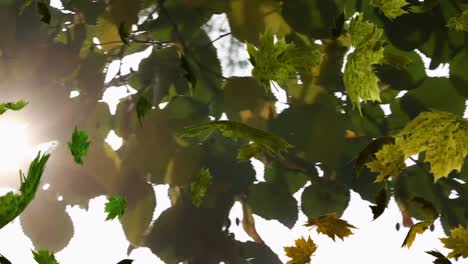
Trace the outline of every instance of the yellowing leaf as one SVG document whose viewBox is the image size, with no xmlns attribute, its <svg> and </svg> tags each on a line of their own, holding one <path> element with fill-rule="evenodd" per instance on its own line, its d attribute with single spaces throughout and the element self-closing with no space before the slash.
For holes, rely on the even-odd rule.
<svg viewBox="0 0 468 264">
<path fill-rule="evenodd" d="M 253 45 L 248 44 L 247 49 L 253 66 L 252 75 L 268 90 L 270 86 L 270 79 L 281 84 L 292 78 L 296 78 L 296 73 L 301 72 L 308 71 L 311 66 L 316 65 L 320 63 L 320 49 L 318 45 L 312 44 L 310 46 L 298 47 L 291 43 L 291 44 L 286 43 L 284 37 L 279 37 L 275 44 L 273 34 L 269 28 L 264 33 L 260 35 L 258 50 Z"/>
<path fill-rule="evenodd" d="M 449 253 L 448 258 L 456 258 L 456 259 L 460 257 L 467 258 L 468 256 L 468 229 L 460 225 L 458 227 L 451 230 L 450 233 L 451 233 L 449 237 L 440 239 L 446 248 L 453 250 Z"/>
<path fill-rule="evenodd" d="M 365 164 L 372 172 L 379 173 L 375 182 L 381 182 L 391 176 L 397 177 L 406 167 L 404 160 L 404 156 L 402 152 L 397 145 L 393 144 L 385 144 L 375 155 L 376 159 Z"/>
<path fill-rule="evenodd" d="M 285 252 L 287 256 L 291 258 L 292 259 L 287 262 L 287 264 L 305 264 L 310 263 L 310 259 L 312 255 L 316 250 L 317 248 L 316 244 L 312 241 L 310 237 L 306 240 L 302 237 L 301 238 L 296 240 L 295 242 L 295 246 L 289 247 L 284 247 Z"/>
<path fill-rule="evenodd" d="M 353 234 L 349 228 L 357 228 L 347 222 L 336 217 L 335 213 L 331 214 L 324 215 L 317 218 L 309 218 L 305 226 L 309 227 L 316 226 L 317 228 L 317 232 L 322 233 L 328 236 L 334 240 L 336 236 L 343 240 L 343 238 Z"/>
<path fill-rule="evenodd" d="M 415 224 L 411 227 L 405 238 L 404 243 L 403 241 L 402 247 L 406 246 L 409 248 L 410 248 L 415 239 L 417 234 L 421 234 L 434 223 L 430 221 L 424 221 Z"/>
<path fill-rule="evenodd" d="M 458 31 L 464 31 L 468 32 L 468 10 L 465 10 L 462 14 L 456 17 L 450 18 L 447 24 L 448 27 L 454 29 Z"/>
<path fill-rule="evenodd" d="M 384 15 L 390 19 L 393 19 L 404 14 L 409 13 L 401 8 L 405 7 L 409 4 L 404 0 L 371 0 L 370 4 L 380 9 L 384 14 Z"/>
<path fill-rule="evenodd" d="M 115 195 L 108 198 L 108 202 L 105 205 L 105 212 L 108 213 L 106 220 L 111 220 L 117 217 L 121 219 L 125 211 L 127 205 L 126 203 L 126 199 L 123 197 L 119 195 Z"/>
<path fill-rule="evenodd" d="M 389 196 L 386 186 L 379 191 L 379 192 L 376 197 L 375 202 L 376 205 L 371 205 L 370 207 L 372 211 L 373 215 L 373 220 L 377 219 L 385 210 L 387 206 L 389 200 Z"/>
<path fill-rule="evenodd" d="M 371 22 L 363 21 L 362 15 L 359 15 L 350 21 L 349 32 L 351 36 L 351 43 L 356 49 L 348 56 L 344 71 L 344 83 L 347 92 L 353 105 L 357 105 L 358 110 L 360 111 L 360 101 L 365 101 L 369 100 L 374 101 L 381 101 L 380 96 L 380 91 L 378 85 L 378 79 L 371 69 L 372 65 L 380 62 L 384 57 L 382 43 L 380 40 L 384 31 L 373 24 Z"/>
<path fill-rule="evenodd" d="M 396 143 L 403 152 L 405 159 L 413 155 L 421 152 L 425 152 L 425 160 L 431 164 L 431 172 L 433 173 L 435 182 L 442 177 L 447 177 L 449 173 L 453 170 L 461 171 L 465 158 L 468 154 L 468 122 L 451 113 L 445 112 L 423 112 L 405 126 L 401 132 L 396 136 Z"/>
<path fill-rule="evenodd" d="M 102 16 L 97 19 L 97 23 L 94 31 L 95 37 L 97 37 L 102 48 L 103 52 L 109 51 L 115 48 L 122 46 L 123 44 L 119 33 L 118 26 L 112 22 L 108 17 Z"/>
</svg>

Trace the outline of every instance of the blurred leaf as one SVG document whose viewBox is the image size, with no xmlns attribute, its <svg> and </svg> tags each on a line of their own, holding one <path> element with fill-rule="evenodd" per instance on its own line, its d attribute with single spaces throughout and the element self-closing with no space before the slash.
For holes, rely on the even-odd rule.
<svg viewBox="0 0 468 264">
<path fill-rule="evenodd" d="M 37 11 L 41 18 L 40 20 L 44 23 L 49 24 L 50 24 L 51 18 L 51 16 L 48 5 L 44 0 L 38 0 L 37 3 Z"/>
<path fill-rule="evenodd" d="M 411 227 L 406 236 L 402 245 L 402 247 L 406 246 L 409 248 L 410 248 L 414 241 L 416 237 L 416 235 L 424 233 L 425 229 L 426 230 L 434 223 L 430 221 L 424 221 L 415 224 Z"/>
<path fill-rule="evenodd" d="M 423 13 L 427 12 L 431 10 L 438 5 L 439 5 L 439 0 L 426 0 L 422 2 L 417 3 L 420 5 L 411 5 L 409 8 L 409 10 L 413 13 Z"/>
<path fill-rule="evenodd" d="M 468 87 L 468 77 L 465 73 L 466 69 L 466 62 L 468 59 L 468 51 L 465 50 L 457 54 L 450 62 L 450 80 L 455 88 L 457 89 L 458 93 L 466 98 L 468 98 L 468 89 L 465 88 Z"/>
<path fill-rule="evenodd" d="M 259 235 L 257 231 L 255 226 L 255 222 L 252 209 L 246 202 L 242 201 L 242 210 L 243 214 L 242 221 L 242 225 L 244 230 L 255 242 L 260 244 L 264 243 L 262 239 Z"/>
<path fill-rule="evenodd" d="M 106 220 L 111 220 L 117 217 L 121 219 L 125 211 L 127 205 L 124 197 L 118 195 L 114 195 L 114 196 L 108 198 L 108 202 L 105 205 L 105 212 L 108 213 Z"/>
<path fill-rule="evenodd" d="M 88 136 L 86 132 L 83 130 L 79 130 L 75 125 L 75 128 L 72 134 L 72 139 L 67 144 L 73 156 L 76 163 L 82 165 L 83 165 L 83 161 L 82 158 L 86 156 L 88 151 L 89 146 L 91 142 L 88 140 Z"/>
<path fill-rule="evenodd" d="M 21 6 L 19 10 L 19 13 L 20 15 L 23 14 L 24 10 L 27 8 L 32 4 L 33 0 L 24 0 L 22 5 Z"/>
<path fill-rule="evenodd" d="M 308 227 L 316 227 L 318 232 L 326 235 L 335 240 L 335 236 L 343 240 L 343 238 L 353 234 L 350 228 L 357 228 L 343 220 L 337 218 L 335 213 L 324 215 L 317 218 L 309 218 L 305 226 Z"/>
<path fill-rule="evenodd" d="M 0 264 L 12 264 L 7 258 L 0 254 Z"/>
<path fill-rule="evenodd" d="M 207 190 L 212 183 L 212 177 L 208 168 L 204 168 L 206 169 L 202 169 L 195 179 L 192 181 L 191 186 L 192 199 L 193 203 L 196 207 L 199 207 L 207 191 Z"/>
<path fill-rule="evenodd" d="M 465 10 L 457 17 L 450 18 L 448 22 L 447 21 L 447 26 L 452 29 L 454 29 L 458 31 L 464 31 L 468 32 L 468 10 Z"/>
<path fill-rule="evenodd" d="M 431 255 L 435 257 L 436 257 L 436 260 L 432 263 L 437 264 L 452 264 L 450 260 L 445 256 L 443 254 L 436 250 L 431 250 L 433 251 L 426 251 L 426 253 Z"/>
<path fill-rule="evenodd" d="M 37 251 L 32 251 L 34 259 L 38 264 L 59 264 L 59 263 L 56 259 L 53 253 L 48 252 L 50 251 L 44 250 L 39 250 Z"/>
<path fill-rule="evenodd" d="M 138 100 L 137 102 L 136 109 L 138 120 L 141 127 L 142 125 L 142 120 L 145 115 L 150 111 L 151 111 L 153 106 L 152 105 L 150 101 L 143 95 L 141 95 Z"/>
<path fill-rule="evenodd" d="M 43 173 L 47 162 L 50 156 L 49 154 L 41 155 L 40 151 L 34 160 L 30 164 L 27 177 L 20 171 L 20 178 L 21 182 L 20 189 L 21 194 L 16 194 L 13 192 L 8 192 L 7 194 L 0 197 L 0 228 L 2 228 L 10 222 L 14 220 L 17 216 L 21 214 L 27 206 L 34 198 L 36 194 Z"/>
<path fill-rule="evenodd" d="M 450 236 L 445 238 L 440 239 L 446 248 L 452 250 L 448 255 L 448 258 L 453 258 L 457 259 L 460 257 L 467 258 L 468 256 L 468 229 L 467 229 L 461 225 L 457 226 L 459 227 L 450 230 Z"/>
<path fill-rule="evenodd" d="M 402 8 L 410 4 L 405 0 L 370 0 L 370 4 L 380 9 L 380 11 L 384 13 L 386 17 L 390 18 L 388 19 L 393 19 L 407 13 L 409 13 Z"/>
<path fill-rule="evenodd" d="M 388 144 L 394 144 L 395 140 L 393 137 L 382 137 L 376 139 L 372 141 L 360 152 L 358 157 L 356 159 L 354 169 L 354 174 L 359 175 L 362 169 L 367 162 L 368 161 L 375 157 L 375 154 L 381 150 L 383 146 L 387 145 Z"/>
<path fill-rule="evenodd" d="M 128 27 L 125 23 L 121 23 L 118 28 L 118 32 L 119 32 L 120 39 L 124 44 L 128 46 L 129 44 L 128 40 L 130 35 L 130 33 Z"/>
<path fill-rule="evenodd" d="M 130 259 L 124 259 L 120 261 L 116 264 L 132 264 L 134 260 Z"/>
<path fill-rule="evenodd" d="M 332 181 L 318 181 L 320 182 L 315 182 L 304 190 L 302 194 L 302 210 L 306 216 L 310 218 L 317 217 L 327 214 L 334 213 L 338 216 L 341 216 L 344 211 L 347 207 L 350 200 L 350 190 L 344 185 L 338 182 Z"/>
<path fill-rule="evenodd" d="M 406 168 L 405 158 L 404 154 L 397 144 L 384 144 L 380 150 L 375 153 L 375 159 L 365 164 L 372 172 L 379 173 L 377 177 L 376 182 L 380 182 L 385 180 L 390 176 L 394 177 L 398 177 L 402 171 Z"/>
<path fill-rule="evenodd" d="M 317 248 L 316 244 L 310 239 L 310 237 L 306 240 L 302 237 L 296 240 L 295 241 L 295 246 L 289 247 L 284 247 L 285 255 L 291 258 L 292 259 L 287 262 L 287 264 L 305 264 L 310 263 L 311 259 L 311 257 L 316 250 Z"/>
<path fill-rule="evenodd" d="M 387 188 L 383 187 L 379 192 L 376 197 L 375 202 L 376 205 L 371 205 L 370 207 L 372 211 L 373 215 L 373 220 L 377 219 L 378 217 L 382 215 L 386 208 L 388 204 L 390 196 L 387 191 Z"/>
<path fill-rule="evenodd" d="M 306 183 L 310 180 L 311 176 L 302 172 L 291 170 L 283 166 L 279 162 L 273 161 L 269 161 L 265 167 L 264 176 L 266 181 L 270 183 L 281 185 L 285 185 L 286 184 L 290 193 L 293 194 L 300 190 Z"/>
<path fill-rule="evenodd" d="M 28 103 L 27 102 L 23 100 L 20 100 L 16 102 L 12 102 L 2 103 L 0 105 L 0 116 L 8 110 L 12 110 L 16 111 L 20 110 L 25 107 Z"/>
</svg>

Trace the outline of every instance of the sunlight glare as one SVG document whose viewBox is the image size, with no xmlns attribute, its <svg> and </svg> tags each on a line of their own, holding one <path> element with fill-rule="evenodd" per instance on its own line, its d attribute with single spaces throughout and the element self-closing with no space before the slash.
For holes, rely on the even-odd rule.
<svg viewBox="0 0 468 264">
<path fill-rule="evenodd" d="M 0 121 L 0 170 L 5 172 L 9 172 L 18 171 L 22 164 L 25 160 L 29 149 L 27 129 L 27 125 L 11 121 L 3 122 Z"/>
</svg>

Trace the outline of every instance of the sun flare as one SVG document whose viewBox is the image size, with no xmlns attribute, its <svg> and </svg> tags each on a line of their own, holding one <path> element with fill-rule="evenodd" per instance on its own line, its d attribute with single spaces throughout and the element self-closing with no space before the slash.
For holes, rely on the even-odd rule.
<svg viewBox="0 0 468 264">
<path fill-rule="evenodd" d="M 0 121 L 0 172 L 17 172 L 20 168 L 23 162 L 27 159 L 30 148 L 28 137 L 27 129 L 28 129 L 27 125 L 22 123 L 11 121 Z"/>
</svg>

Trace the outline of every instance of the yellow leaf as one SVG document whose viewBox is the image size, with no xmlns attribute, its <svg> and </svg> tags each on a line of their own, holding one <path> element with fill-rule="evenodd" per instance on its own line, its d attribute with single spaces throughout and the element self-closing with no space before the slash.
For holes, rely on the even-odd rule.
<svg viewBox="0 0 468 264">
<path fill-rule="evenodd" d="M 310 237 L 306 240 L 302 237 L 301 238 L 296 240 L 295 242 L 295 246 L 289 247 L 284 247 L 285 252 L 287 256 L 291 258 L 292 259 L 287 262 L 287 264 L 303 264 L 310 263 L 310 258 L 317 248 L 316 244 L 312 241 Z"/>
<path fill-rule="evenodd" d="M 334 240 L 336 236 L 343 240 L 343 238 L 353 234 L 349 228 L 357 228 L 347 222 L 336 217 L 335 213 L 324 215 L 317 218 L 309 218 L 309 221 L 304 225 L 308 227 L 317 226 L 317 232 L 322 233 L 328 236 Z"/>
<path fill-rule="evenodd" d="M 440 239 L 446 248 L 453 250 L 449 253 L 448 258 L 457 258 L 461 257 L 466 258 L 468 257 L 468 229 L 464 227 L 460 224 L 458 227 L 451 230 L 450 233 L 451 231 L 450 237 Z"/>
<path fill-rule="evenodd" d="M 98 38 L 104 52 L 109 51 L 115 48 L 122 46 L 123 44 L 120 37 L 117 25 L 112 22 L 109 18 L 102 16 L 97 19 L 96 27 L 94 32 L 96 37 Z"/>
<path fill-rule="evenodd" d="M 416 224 L 411 227 L 401 247 L 406 246 L 409 248 L 410 248 L 415 239 L 417 234 L 421 234 L 424 233 L 425 230 L 433 224 L 433 222 L 429 221 L 424 221 Z"/>
<path fill-rule="evenodd" d="M 404 156 L 400 149 L 394 144 L 385 144 L 375 155 L 376 159 L 365 164 L 372 172 L 379 173 L 375 182 L 382 182 L 387 178 L 391 176 L 397 177 L 406 167 L 404 160 Z"/>
</svg>

